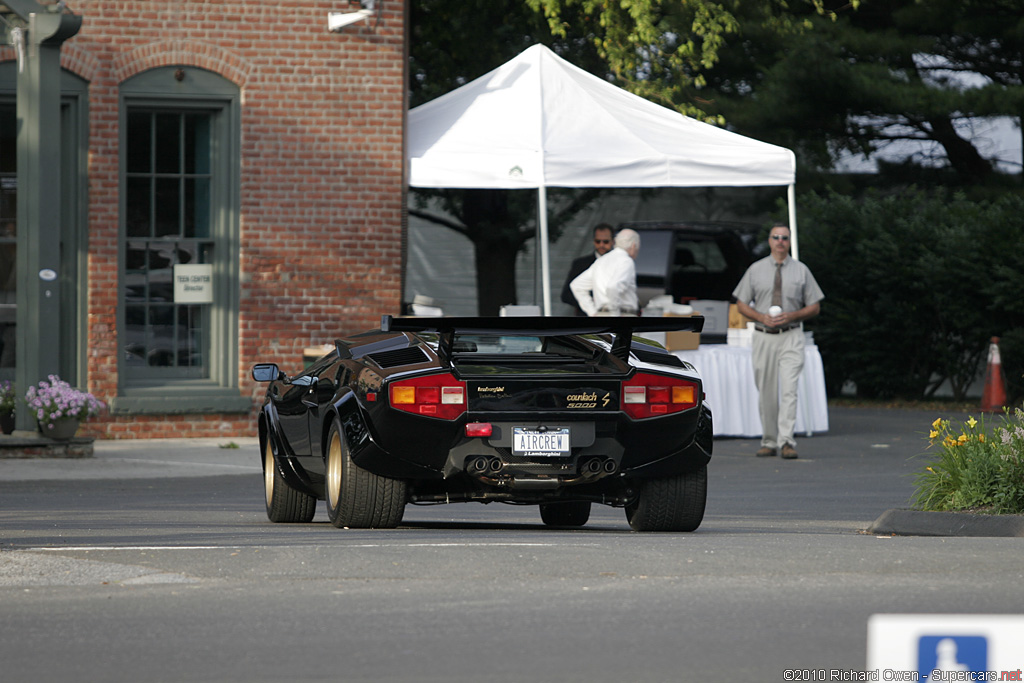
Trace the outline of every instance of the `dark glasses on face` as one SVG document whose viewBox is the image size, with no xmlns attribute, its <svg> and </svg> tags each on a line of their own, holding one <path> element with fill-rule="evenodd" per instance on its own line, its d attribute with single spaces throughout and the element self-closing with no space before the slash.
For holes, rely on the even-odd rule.
<svg viewBox="0 0 1024 683">
<path fill-rule="evenodd" d="M 613 241 L 609 239 L 596 239 L 595 237 L 594 242 L 596 244 L 609 244 Z"/>
<path fill-rule="evenodd" d="M 781 235 L 773 235 L 772 234 L 771 239 L 778 241 L 789 241 L 790 237 L 789 236 Z"/>
</svg>

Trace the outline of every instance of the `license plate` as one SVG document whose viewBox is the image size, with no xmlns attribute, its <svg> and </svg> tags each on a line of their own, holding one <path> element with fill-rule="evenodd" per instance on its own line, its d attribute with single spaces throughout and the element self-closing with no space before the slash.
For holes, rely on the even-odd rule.
<svg viewBox="0 0 1024 683">
<path fill-rule="evenodd" d="M 513 427 L 513 453 L 522 456 L 564 456 L 570 454 L 570 436 L 568 427 L 549 429 L 545 431 L 521 427 Z"/>
</svg>

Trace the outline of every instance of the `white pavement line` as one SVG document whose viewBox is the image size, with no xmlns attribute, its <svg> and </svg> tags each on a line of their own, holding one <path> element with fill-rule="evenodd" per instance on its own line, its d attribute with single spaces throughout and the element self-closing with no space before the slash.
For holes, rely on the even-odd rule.
<svg viewBox="0 0 1024 683">
<path fill-rule="evenodd" d="M 61 547 L 37 547 L 24 549 L 30 551 L 44 552 L 48 551 L 55 552 L 88 551 L 92 550 L 109 551 L 125 550 L 129 551 L 150 550 L 199 550 L 222 549 L 241 549 L 259 546 L 59 546 Z"/>
<path fill-rule="evenodd" d="M 227 468 L 236 468 L 257 471 L 261 471 L 262 467 L 258 465 L 241 465 L 226 463 L 206 463 L 182 461 L 177 461 L 157 460 L 137 458 L 109 458 L 111 461 L 150 464 L 173 465 L 179 465 L 191 467 L 197 466 L 202 467 Z"/>
<path fill-rule="evenodd" d="M 206 545 L 204 546 L 57 546 L 37 547 L 22 549 L 26 552 L 72 552 L 96 550 L 100 551 L 181 550 L 248 549 L 253 548 L 270 549 L 274 548 L 295 547 L 300 546 L 270 546 L 264 545 L 242 546 L 224 546 Z M 480 542 L 478 543 L 390 543 L 368 544 L 340 544 L 335 547 L 344 548 L 378 548 L 401 547 L 556 547 L 602 547 L 598 543 L 576 543 L 568 544 L 564 543 L 496 542 Z"/>
</svg>

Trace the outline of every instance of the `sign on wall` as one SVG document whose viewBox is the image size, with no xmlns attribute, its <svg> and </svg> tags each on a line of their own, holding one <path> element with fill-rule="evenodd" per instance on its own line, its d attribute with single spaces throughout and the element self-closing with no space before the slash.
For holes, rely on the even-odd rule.
<svg viewBox="0 0 1024 683">
<path fill-rule="evenodd" d="M 176 264 L 173 268 L 174 290 L 174 303 L 213 303 L 213 289 L 212 264 Z"/>
</svg>

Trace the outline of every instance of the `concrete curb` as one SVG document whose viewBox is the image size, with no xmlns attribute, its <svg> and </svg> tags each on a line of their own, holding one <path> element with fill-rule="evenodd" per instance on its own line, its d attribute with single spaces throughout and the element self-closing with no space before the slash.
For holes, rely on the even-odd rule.
<svg viewBox="0 0 1024 683">
<path fill-rule="evenodd" d="M 0 459 L 66 458 L 92 458 L 94 453 L 93 447 L 94 439 L 86 437 L 76 437 L 66 440 L 54 440 L 32 432 L 16 432 L 10 435 L 0 435 Z"/>
<path fill-rule="evenodd" d="M 891 534 L 903 536 L 1012 537 L 1024 537 L 1024 515 L 991 515 L 961 512 L 929 512 L 900 509 L 891 509 L 886 511 L 868 528 L 868 532 L 874 534 Z"/>
</svg>

